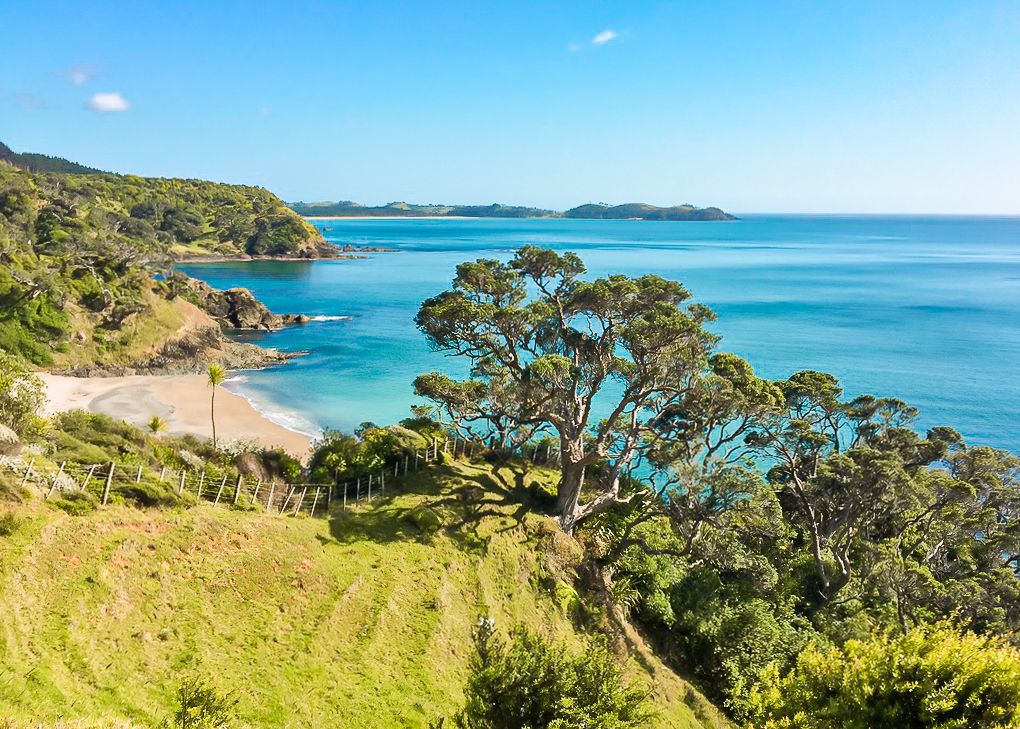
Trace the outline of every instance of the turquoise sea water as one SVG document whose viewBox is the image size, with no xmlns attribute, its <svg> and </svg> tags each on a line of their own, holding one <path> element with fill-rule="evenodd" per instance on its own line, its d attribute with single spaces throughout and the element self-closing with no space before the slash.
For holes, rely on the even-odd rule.
<svg viewBox="0 0 1020 729">
<path fill-rule="evenodd" d="M 712 307 L 720 317 L 712 329 L 723 337 L 720 348 L 746 357 L 763 377 L 782 378 L 799 369 L 827 370 L 842 379 L 847 394 L 871 393 L 899 397 L 921 408 L 920 428 L 943 423 L 959 429 L 970 441 L 1020 452 L 1020 218 L 750 216 L 728 223 L 543 220 L 482 220 L 316 221 L 329 241 L 399 248 L 399 253 L 372 253 L 367 260 L 315 262 L 266 262 L 186 265 L 180 268 L 218 288 L 248 287 L 275 312 L 310 314 L 334 318 L 248 338 L 264 345 L 311 352 L 283 367 L 241 374 L 229 384 L 281 423 L 309 431 L 328 427 L 349 430 L 362 421 L 393 423 L 408 415 L 414 375 L 436 369 L 462 375 L 464 364 L 430 351 L 412 321 L 421 300 L 447 289 L 457 263 L 481 257 L 508 258 L 514 248 L 529 243 L 578 252 L 592 275 L 653 273 L 684 282 L 697 300 Z"/>
</svg>

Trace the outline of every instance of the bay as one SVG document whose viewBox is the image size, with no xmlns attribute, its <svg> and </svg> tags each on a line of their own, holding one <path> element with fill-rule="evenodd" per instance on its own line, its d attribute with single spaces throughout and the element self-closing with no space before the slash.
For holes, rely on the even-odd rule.
<svg viewBox="0 0 1020 729">
<path fill-rule="evenodd" d="M 478 257 L 508 259 L 515 248 L 528 243 L 579 253 L 592 275 L 653 273 L 683 282 L 698 302 L 709 305 L 720 317 L 711 328 L 723 337 L 719 349 L 744 356 L 761 376 L 778 379 L 805 368 L 830 372 L 842 380 L 847 395 L 869 393 L 900 398 L 921 409 L 918 428 L 949 424 L 971 442 L 1020 451 L 1020 218 L 871 216 L 850 217 L 749 215 L 736 222 L 675 222 L 477 219 L 463 220 L 314 220 L 331 242 L 397 248 L 398 252 L 369 254 L 365 260 L 298 262 L 269 261 L 180 265 L 180 269 L 219 288 L 247 287 L 276 313 L 306 313 L 326 319 L 272 333 L 245 335 L 262 345 L 310 352 L 280 368 L 240 373 L 228 384 L 282 424 L 311 433 L 333 427 L 349 431 L 361 422 L 392 423 L 408 416 L 414 376 L 434 369 L 462 376 L 465 364 L 431 351 L 412 321 L 421 301 L 448 288 L 457 264 Z"/>
</svg>

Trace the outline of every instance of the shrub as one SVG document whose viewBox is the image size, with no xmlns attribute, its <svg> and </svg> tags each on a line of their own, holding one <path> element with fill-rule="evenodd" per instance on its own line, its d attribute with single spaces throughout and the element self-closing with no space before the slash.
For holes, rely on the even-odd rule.
<svg viewBox="0 0 1020 729">
<path fill-rule="evenodd" d="M 452 725 L 460 729 L 621 729 L 643 725 L 650 716 L 645 707 L 646 693 L 625 684 L 622 672 L 604 641 L 594 641 L 581 653 L 573 654 L 564 647 L 520 626 L 515 630 L 509 643 L 498 637 L 491 620 L 481 619 L 474 633 L 474 650 L 469 663 L 470 676 L 465 687 L 465 706 L 452 718 Z"/>
<path fill-rule="evenodd" d="M 794 668 L 784 678 L 774 666 L 767 671 L 760 685 L 752 691 L 752 729 L 869 729 L 873 727 L 915 727 L 919 729 L 1010 728 L 1020 726 L 1020 651 L 996 639 L 958 633 L 951 628 L 924 626 L 894 638 L 876 637 L 863 641 L 849 640 L 842 649 L 823 651 L 811 647 L 801 653 Z"/>
<path fill-rule="evenodd" d="M 166 484 L 159 484 L 149 483 L 144 480 L 138 483 L 132 482 L 115 484 L 113 493 L 132 505 L 141 508 L 151 507 L 156 508 L 167 508 L 181 505 L 181 498 Z"/>
<path fill-rule="evenodd" d="M 0 423 L 8 426 L 21 436 L 34 436 L 42 431 L 43 423 L 38 414 L 45 401 L 41 382 L 18 357 L 0 350 Z"/>
<path fill-rule="evenodd" d="M 204 679 L 192 677 L 184 680 L 178 689 L 177 696 L 177 708 L 173 715 L 171 726 L 177 729 L 215 729 L 228 726 L 232 718 L 238 700 L 230 695 L 222 693 Z"/>
<path fill-rule="evenodd" d="M 96 498 L 87 492 L 73 491 L 61 493 L 61 498 L 47 502 L 52 506 L 59 509 L 72 516 L 83 516 L 88 514 L 95 510 L 97 503 Z"/>
<path fill-rule="evenodd" d="M 20 525 L 19 521 L 11 511 L 5 511 L 0 517 L 0 537 L 8 537 L 14 534 Z"/>
</svg>

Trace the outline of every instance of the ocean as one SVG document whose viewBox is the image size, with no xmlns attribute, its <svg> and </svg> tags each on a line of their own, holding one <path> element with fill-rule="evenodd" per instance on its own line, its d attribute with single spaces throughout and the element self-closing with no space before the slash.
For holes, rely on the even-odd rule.
<svg viewBox="0 0 1020 729">
<path fill-rule="evenodd" d="M 283 426 L 314 434 L 328 428 L 350 431 L 361 422 L 394 423 L 409 416 L 414 376 L 434 370 L 462 376 L 466 363 L 430 350 L 413 320 L 421 301 L 448 288 L 458 263 L 479 258 L 509 258 L 520 245 L 533 244 L 580 254 L 591 276 L 652 273 L 683 282 L 698 302 L 709 305 L 719 317 L 710 329 L 723 337 L 718 348 L 747 358 L 760 376 L 779 379 L 804 368 L 829 372 L 841 379 L 847 396 L 866 393 L 900 398 L 921 409 L 918 429 L 944 424 L 958 429 L 969 442 L 1020 452 L 1020 218 L 748 215 L 736 222 L 679 222 L 481 219 L 459 220 L 320 220 L 314 222 L 333 243 L 394 248 L 399 252 L 370 253 L 365 260 L 188 264 L 178 268 L 219 288 L 246 287 L 275 312 L 309 314 L 321 319 L 278 332 L 243 335 L 249 342 L 309 353 L 278 368 L 238 373 L 226 384 Z"/>
</svg>

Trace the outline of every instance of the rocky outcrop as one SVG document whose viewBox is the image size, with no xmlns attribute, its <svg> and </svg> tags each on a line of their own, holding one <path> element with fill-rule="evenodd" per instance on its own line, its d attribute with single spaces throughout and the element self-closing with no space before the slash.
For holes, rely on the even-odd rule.
<svg viewBox="0 0 1020 729">
<path fill-rule="evenodd" d="M 255 330 L 274 330 L 282 328 L 285 322 L 283 317 L 271 312 L 246 289 L 236 288 L 223 291 L 215 289 L 204 282 L 196 279 L 189 279 L 189 299 L 228 329 Z"/>
</svg>

